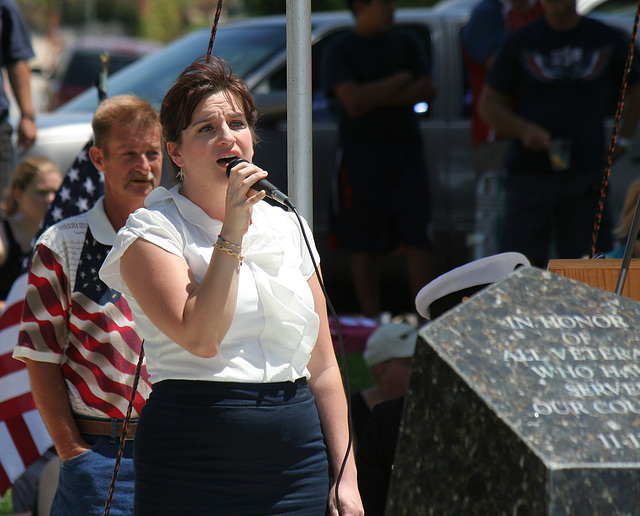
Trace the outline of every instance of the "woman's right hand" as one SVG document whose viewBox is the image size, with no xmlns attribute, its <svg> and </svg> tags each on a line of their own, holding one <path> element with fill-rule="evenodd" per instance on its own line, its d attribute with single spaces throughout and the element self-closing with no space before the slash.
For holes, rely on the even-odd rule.
<svg viewBox="0 0 640 516">
<path fill-rule="evenodd" d="M 268 173 L 250 162 L 242 162 L 232 168 L 229 175 L 229 183 L 226 196 L 225 219 L 221 233 L 224 238 L 237 244 L 233 239 L 242 238 L 247 231 L 250 223 L 254 205 L 265 198 L 267 192 L 261 191 L 257 192 L 251 188 L 258 181 L 267 177 Z"/>
<path fill-rule="evenodd" d="M 350 483 L 346 482 L 340 485 L 339 491 L 340 495 L 339 499 L 340 505 L 340 512 L 338 509 L 335 493 L 336 487 L 335 483 L 331 488 L 329 498 L 329 514 L 332 516 L 337 516 L 340 514 L 343 516 L 364 516 L 364 511 L 358 488 L 356 482 Z"/>
</svg>

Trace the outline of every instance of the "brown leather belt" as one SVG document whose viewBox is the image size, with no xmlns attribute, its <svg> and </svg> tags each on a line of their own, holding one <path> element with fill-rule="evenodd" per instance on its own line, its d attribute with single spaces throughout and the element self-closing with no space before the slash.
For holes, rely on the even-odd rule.
<svg viewBox="0 0 640 516">
<path fill-rule="evenodd" d="M 75 421 L 77 426 L 81 434 L 85 434 L 103 436 L 119 437 L 122 435 L 123 425 L 123 420 L 100 420 L 77 418 L 76 416 Z M 127 426 L 127 431 L 126 440 L 130 440 L 134 439 L 135 432 L 137 424 L 137 420 L 130 420 Z M 115 427 L 115 436 L 114 433 L 114 425 Z"/>
</svg>

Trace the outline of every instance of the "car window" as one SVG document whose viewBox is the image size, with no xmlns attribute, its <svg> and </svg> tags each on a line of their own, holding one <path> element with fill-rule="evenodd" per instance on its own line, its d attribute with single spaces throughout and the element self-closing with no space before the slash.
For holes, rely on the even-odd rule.
<svg viewBox="0 0 640 516">
<path fill-rule="evenodd" d="M 171 44 L 161 52 L 132 64 L 111 77 L 108 88 L 108 95 L 113 96 L 121 94 L 132 93 L 144 98 L 159 107 L 164 96 L 182 70 L 200 56 L 206 54 L 210 31 L 205 29 L 194 33 Z M 217 33 L 213 54 L 224 59 L 231 65 L 233 72 L 245 78 L 270 57 L 284 50 L 286 43 L 286 33 L 284 26 L 256 27 L 248 27 L 239 28 L 220 28 Z M 97 93 L 90 90 L 64 105 L 58 110 L 62 112 L 93 111 L 97 108 Z"/>
<path fill-rule="evenodd" d="M 321 40 L 313 44 L 312 49 L 312 94 L 314 94 L 320 89 L 320 80 L 319 73 L 323 51 L 327 44 L 337 36 L 342 34 L 347 28 L 324 34 Z M 255 90 L 261 93 L 267 93 L 279 91 L 286 91 L 287 87 L 287 73 L 286 64 L 281 66 L 257 85 Z"/>
<path fill-rule="evenodd" d="M 100 55 L 103 53 L 99 51 L 77 51 L 73 56 L 69 63 L 62 81 L 65 84 L 71 84 L 83 87 L 87 87 L 91 85 L 98 79 L 102 68 Z M 114 73 L 136 60 L 140 56 L 131 54 L 127 55 L 110 54 L 109 59 L 109 74 Z"/>
<path fill-rule="evenodd" d="M 329 103 L 321 87 L 321 69 L 322 57 L 326 48 L 334 39 L 351 28 L 345 27 L 325 34 L 312 46 L 312 92 L 314 120 L 318 120 L 319 116 L 323 121 L 326 117 L 333 118 L 328 111 Z M 284 92 L 287 88 L 286 73 L 286 64 L 276 70 L 273 74 L 262 81 L 255 89 L 261 93 L 266 93 L 280 90 Z M 431 39 L 429 29 L 423 24 L 398 24 L 413 33 L 423 45 L 427 56 L 431 65 Z M 416 110 L 421 117 L 428 117 L 430 113 L 428 106 L 416 105 Z"/>
</svg>

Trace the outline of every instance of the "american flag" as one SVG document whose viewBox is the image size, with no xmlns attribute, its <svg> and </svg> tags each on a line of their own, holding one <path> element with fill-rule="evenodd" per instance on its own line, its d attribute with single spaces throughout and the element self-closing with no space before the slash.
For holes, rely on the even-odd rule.
<svg viewBox="0 0 640 516">
<path fill-rule="evenodd" d="M 29 378 L 24 363 L 11 358 L 12 352 L 18 340 L 19 327 L 27 282 L 28 261 L 23 267 L 23 272 L 13 285 L 7 299 L 6 307 L 0 318 L 0 496 L 4 495 L 6 491 L 28 466 L 40 457 L 53 444 L 36 409 L 30 390 Z M 93 165 L 89 157 L 89 150 L 93 142 L 90 140 L 81 151 L 67 173 L 60 189 L 41 224 L 39 234 L 53 224 L 65 218 L 87 211 L 104 192 L 104 180 L 102 174 Z"/>
</svg>

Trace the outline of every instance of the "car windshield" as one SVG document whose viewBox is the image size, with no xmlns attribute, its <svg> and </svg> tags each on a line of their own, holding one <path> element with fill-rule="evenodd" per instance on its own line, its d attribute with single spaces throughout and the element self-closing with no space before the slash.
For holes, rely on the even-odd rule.
<svg viewBox="0 0 640 516">
<path fill-rule="evenodd" d="M 88 87 L 100 74 L 102 67 L 101 59 L 102 51 L 94 50 L 96 51 L 84 51 L 76 52 L 72 58 L 66 71 L 65 76 L 60 78 L 66 83 L 83 87 Z M 109 72 L 114 73 L 137 60 L 141 56 L 133 54 L 115 54 L 111 53 L 109 56 Z"/>
<path fill-rule="evenodd" d="M 204 29 L 193 33 L 180 39 L 145 59 L 140 60 L 126 67 L 111 77 L 108 84 L 108 96 L 115 96 L 120 94 L 133 93 L 149 101 L 159 108 L 162 99 L 179 74 L 189 64 L 202 55 L 206 54 L 211 30 Z M 257 67 L 286 48 L 286 33 L 284 23 L 282 26 L 222 27 L 217 31 L 213 54 L 224 59 L 231 65 L 233 72 L 245 78 Z M 57 112 L 78 112 L 95 111 L 98 101 L 97 92 L 92 88 L 59 108 Z"/>
</svg>

